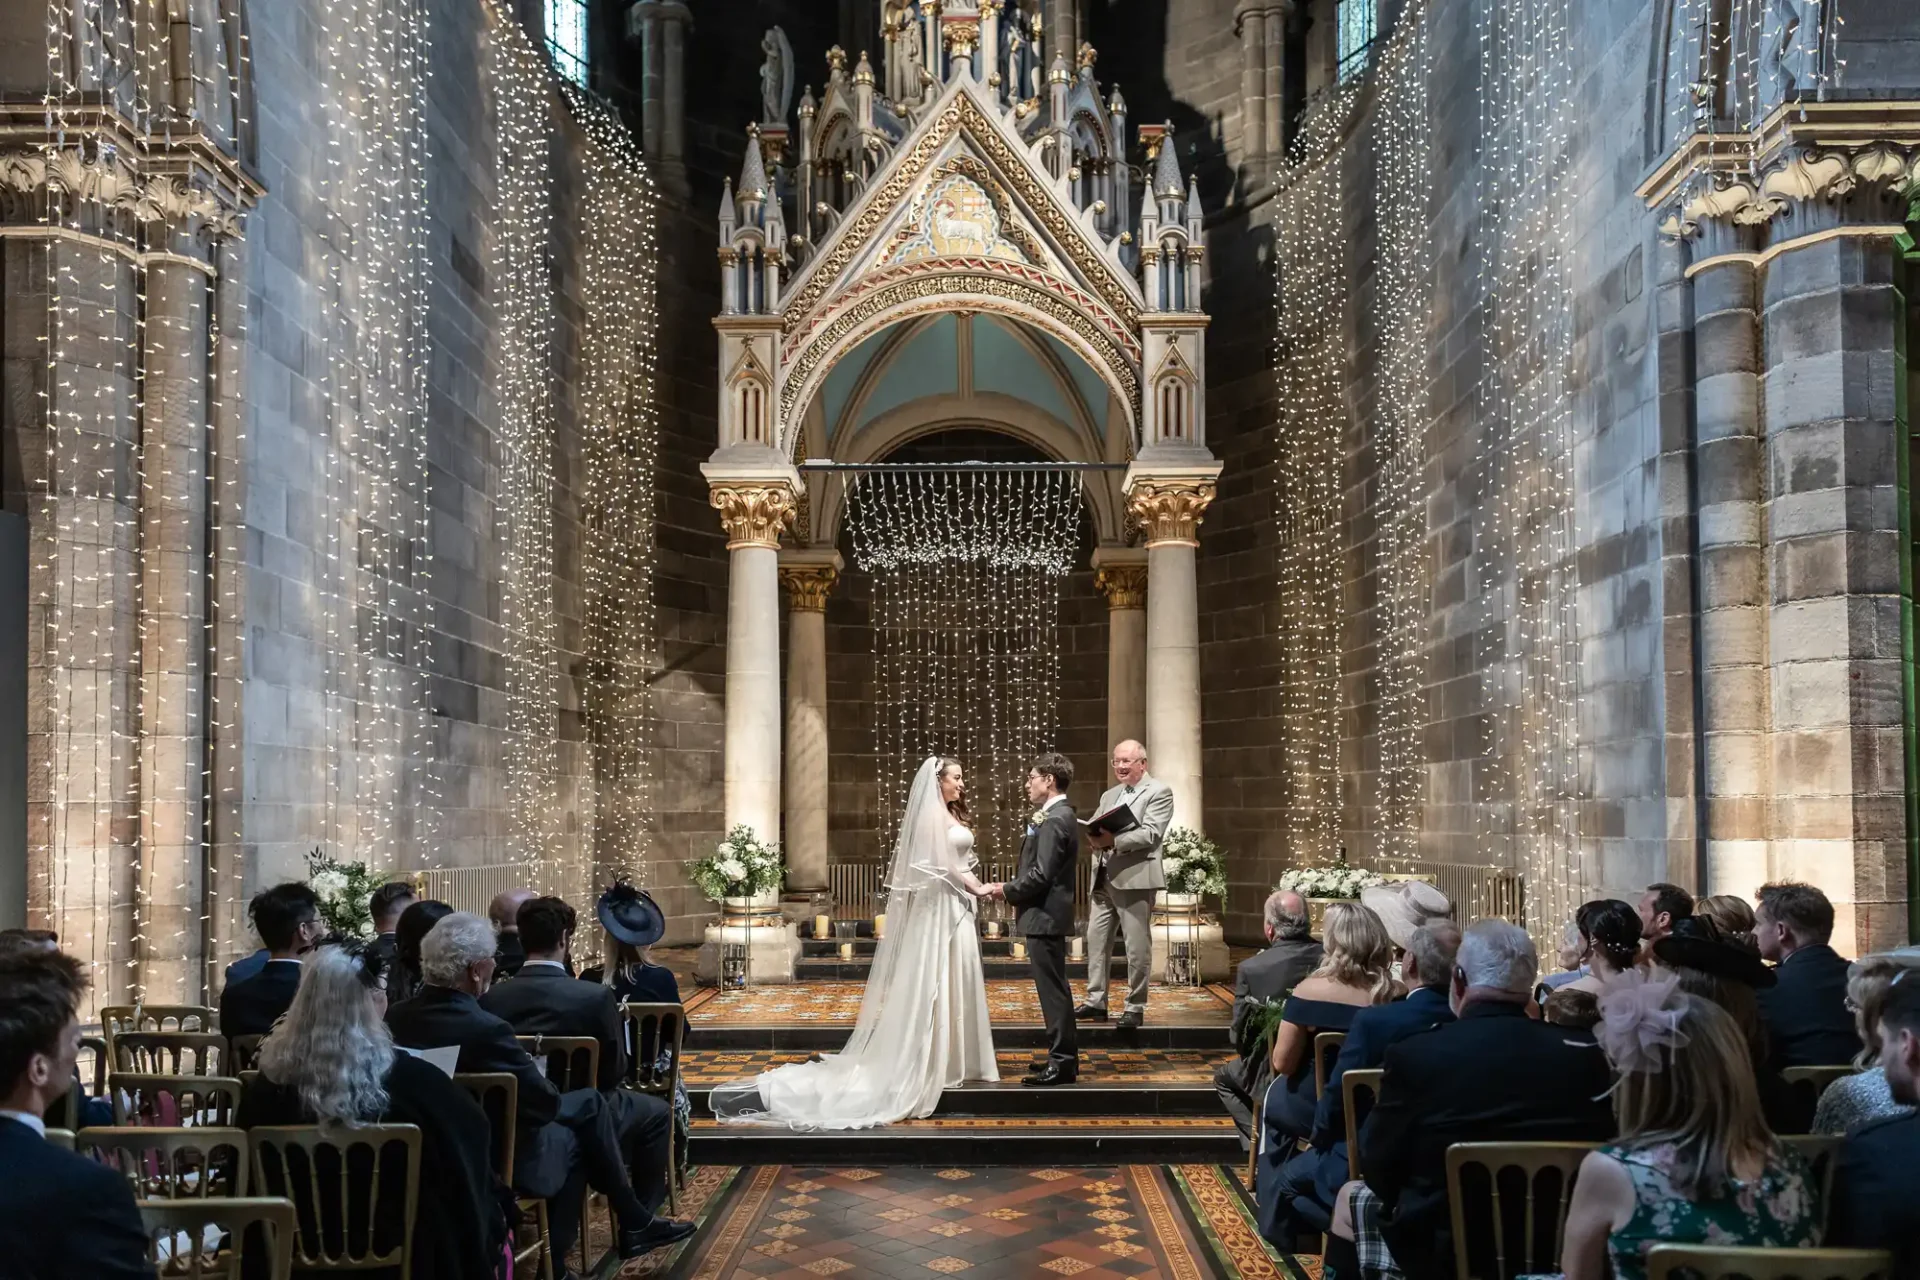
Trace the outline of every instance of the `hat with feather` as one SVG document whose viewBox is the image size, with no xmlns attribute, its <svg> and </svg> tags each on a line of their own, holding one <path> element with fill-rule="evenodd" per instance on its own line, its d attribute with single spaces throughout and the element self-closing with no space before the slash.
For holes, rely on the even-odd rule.
<svg viewBox="0 0 1920 1280">
<path fill-rule="evenodd" d="M 638 947 L 652 945 L 665 934 L 665 920 L 662 912 L 646 891 L 620 881 L 604 891 L 597 901 L 596 914 L 601 924 L 611 936 L 619 942 Z"/>
</svg>

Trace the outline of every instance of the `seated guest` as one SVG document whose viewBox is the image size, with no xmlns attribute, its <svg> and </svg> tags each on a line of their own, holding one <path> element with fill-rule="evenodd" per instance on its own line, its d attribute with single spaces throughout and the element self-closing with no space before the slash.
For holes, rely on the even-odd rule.
<svg viewBox="0 0 1920 1280">
<path fill-rule="evenodd" d="M 1878 1063 L 1884 1046 L 1882 1016 L 1888 994 L 1896 981 L 1920 982 L 1920 947 L 1908 947 L 1862 958 L 1850 967 L 1848 999 L 1864 1049 L 1855 1061 L 1863 1070 L 1829 1084 L 1820 1095 L 1811 1130 L 1823 1134 L 1843 1134 L 1868 1121 L 1905 1115 L 1911 1109 L 1893 1099 L 1885 1071 Z"/>
<path fill-rule="evenodd" d="M 1893 1100 L 1908 1110 L 1902 1115 L 1871 1120 L 1849 1133 L 1836 1159 L 1827 1245 L 1834 1247 L 1890 1250 L 1894 1254 L 1893 1277 L 1904 1280 L 1920 1275 L 1920 1196 L 1914 1195 L 1915 1171 L 1920 1162 L 1920 1070 L 1920 976 L 1908 971 L 1892 984 L 1880 1011 L 1881 1066 Z"/>
<path fill-rule="evenodd" d="M 1318 1096 L 1315 1085 L 1314 1038 L 1322 1031 L 1347 1032 L 1358 1011 L 1400 998 L 1406 990 L 1391 974 L 1392 943 L 1378 915 L 1361 904 L 1336 903 L 1328 907 L 1323 924 L 1324 958 L 1315 971 L 1297 985 L 1287 1000 L 1270 1059 L 1273 1079 L 1265 1094 L 1260 1142 L 1262 1163 L 1284 1163 L 1297 1141 L 1311 1133 Z"/>
<path fill-rule="evenodd" d="M 1550 1024 L 1580 1030 L 1590 1030 L 1601 1020 L 1597 997 L 1588 992 L 1579 990 L 1558 990 L 1550 992 L 1541 1007 L 1542 1020 Z"/>
<path fill-rule="evenodd" d="M 1852 1016 L 1846 1006 L 1848 963 L 1828 945 L 1834 925 L 1834 908 L 1824 893 L 1808 884 L 1777 882 L 1760 887 L 1755 915 L 1755 937 L 1761 956 L 1776 965 L 1777 986 L 1762 995 L 1761 1004 L 1772 1038 L 1773 1062 L 1779 1067 L 1851 1063 L 1861 1047 Z"/>
<path fill-rule="evenodd" d="M 1366 888 L 1361 895 L 1361 905 L 1375 914 L 1385 929 L 1391 943 L 1393 963 L 1397 966 L 1404 960 L 1414 931 L 1429 922 L 1452 919 L 1452 904 L 1444 893 L 1425 881 L 1405 880 L 1384 883 Z M 1401 976 L 1396 968 L 1395 977 Z"/>
<path fill-rule="evenodd" d="M 1706 998 L 1731 1016 L 1748 1044 L 1763 1114 L 1774 1133 L 1805 1134 L 1811 1126 L 1814 1100 L 1810 1092 L 1789 1086 L 1774 1061 L 1758 992 L 1774 986 L 1775 974 L 1761 961 L 1757 951 L 1725 939 L 1709 918 L 1699 915 L 1678 922 L 1670 934 L 1653 945 L 1656 968 L 1677 978 L 1682 992 Z"/>
<path fill-rule="evenodd" d="M 665 934 L 665 917 L 649 894 L 630 885 L 619 882 L 603 892 L 596 904 L 596 915 L 605 932 L 609 952 L 613 958 L 611 966 L 595 965 L 581 972 L 580 980 L 610 988 L 618 1004 L 680 1004 L 680 994 L 673 970 L 653 962 L 650 948 Z M 639 1057 L 649 1059 L 654 1051 L 650 1043 L 639 1046 Z"/>
<path fill-rule="evenodd" d="M 395 929 L 395 965 L 389 970 L 388 991 L 390 1006 L 411 999 L 422 987 L 420 948 L 426 935 L 438 921 L 453 912 L 451 905 L 435 900 L 421 900 L 413 903 L 402 912 Z"/>
<path fill-rule="evenodd" d="M 1728 941 L 1758 950 L 1754 939 L 1755 915 L 1753 908 L 1743 899 L 1736 895 L 1725 894 L 1704 897 L 1696 901 L 1694 915 L 1711 921 Z"/>
<path fill-rule="evenodd" d="M 1560 967 L 1560 972 L 1543 976 L 1536 991 L 1536 1001 L 1544 1006 L 1548 993 L 1587 976 L 1590 971 L 1584 961 L 1587 939 L 1582 935 L 1577 918 L 1569 921 L 1565 927 L 1561 943 L 1556 953 L 1556 959 Z"/>
<path fill-rule="evenodd" d="M 520 907 L 536 896 L 533 890 L 522 887 L 501 892 L 492 901 L 489 908 L 489 917 L 498 933 L 499 948 L 496 958 L 496 978 L 508 978 L 516 975 L 525 958 L 525 953 L 518 933 L 517 916 Z"/>
<path fill-rule="evenodd" d="M 1349 1136 L 1346 1132 L 1342 1081 L 1347 1071 L 1379 1068 L 1389 1046 L 1411 1035 L 1454 1020 L 1448 995 L 1462 932 L 1451 919 L 1438 918 L 1418 926 L 1409 937 L 1403 966 L 1403 980 L 1412 987 L 1406 998 L 1357 1011 L 1316 1106 L 1309 1150 L 1288 1158 L 1271 1185 L 1256 1185 L 1261 1234 L 1284 1248 L 1302 1231 L 1325 1232 L 1338 1191 L 1347 1179 Z"/>
<path fill-rule="evenodd" d="M 1637 910 L 1642 926 L 1643 937 L 1648 946 L 1669 933 L 1677 922 L 1692 916 L 1695 904 L 1691 894 L 1683 888 L 1669 883 L 1659 882 L 1647 887 L 1639 901 Z"/>
<path fill-rule="evenodd" d="M 1402 1039 L 1386 1051 L 1381 1096 L 1360 1133 L 1364 1182 L 1346 1184 L 1336 1205 L 1329 1261 L 1341 1275 L 1358 1274 L 1357 1256 L 1389 1264 L 1413 1280 L 1448 1280 L 1453 1274 L 1453 1247 L 1446 1175 L 1446 1149 L 1455 1142 L 1601 1141 L 1615 1128 L 1605 1097 L 1613 1081 L 1606 1060 L 1591 1037 L 1537 1021 L 1526 1013 L 1537 976 L 1537 955 L 1525 931 L 1504 921 L 1482 920 L 1465 930 L 1452 977 L 1450 1003 L 1457 1020 Z"/>
<path fill-rule="evenodd" d="M 1599 1042 L 1619 1077 L 1612 1096 L 1619 1137 L 1584 1158 L 1570 1199 L 1562 1261 L 1566 1280 L 1608 1280 L 1646 1280 L 1646 1251 L 1657 1243 L 1780 1248 L 1812 1247 L 1819 1243 L 1819 1193 L 1804 1159 L 1776 1139 L 1763 1119 L 1747 1046 L 1734 1020 L 1710 1001 L 1681 992 L 1677 977 L 1634 973 L 1612 980 L 1600 997 Z"/>
<path fill-rule="evenodd" d="M 1575 922 L 1584 940 L 1583 959 L 1586 975 L 1561 988 L 1596 995 L 1607 980 L 1632 968 L 1640 955 L 1644 935 L 1640 916 L 1624 900 L 1592 900 L 1579 908 Z"/>
<path fill-rule="evenodd" d="M 0 1274 L 11 1280 L 128 1280 L 153 1277 L 143 1224 L 129 1183 L 117 1170 L 46 1142 L 43 1114 L 71 1088 L 81 1035 L 76 1013 L 87 982 L 77 961 L 54 950 L 21 946 L 0 957 Z"/>
<path fill-rule="evenodd" d="M 382 968 L 390 970 L 397 958 L 397 924 L 404 911 L 418 900 L 413 887 L 405 882 L 396 881 L 385 884 L 374 890 L 369 899 L 369 914 L 376 936 L 369 948 L 378 953 Z"/>
<path fill-rule="evenodd" d="M 312 956 L 293 1004 L 259 1047 L 258 1073 L 246 1084 L 235 1120 L 237 1127 L 313 1124 L 349 1129 L 365 1123 L 415 1124 L 421 1131 L 418 1209 L 413 1234 L 412 1275 L 419 1280 L 460 1280 L 491 1275 L 507 1234 L 507 1217 L 496 1190 L 485 1116 L 474 1099 L 429 1062 L 396 1052 L 385 1022 L 384 968 L 377 952 L 327 945 Z M 376 1238 L 384 1249 L 396 1244 L 404 1210 L 403 1183 L 387 1178 L 377 1210 Z M 371 1178 L 372 1165 L 349 1172 Z"/>
<path fill-rule="evenodd" d="M 319 914 L 317 894 L 305 883 L 289 882 L 263 891 L 252 900 L 249 910 L 255 928 L 270 955 L 265 966 L 253 976 L 226 986 L 220 998 L 220 1030 L 225 1036 L 264 1035 L 290 1006 L 301 981 L 301 957 L 315 946 L 327 930 Z"/>
<path fill-rule="evenodd" d="M 386 1020 L 397 1044 L 420 1049 L 459 1046 L 457 1070 L 464 1073 L 506 1072 L 519 1080 L 515 1185 L 523 1194 L 555 1200 L 549 1216 L 554 1256 L 564 1256 L 577 1235 L 581 1191 L 575 1168 L 583 1171 L 586 1184 L 606 1195 L 620 1224 L 617 1243 L 621 1258 L 635 1257 L 691 1235 L 694 1225 L 655 1217 L 634 1192 L 609 1107 L 597 1089 L 583 1088 L 560 1093 L 515 1038 L 512 1026 L 478 1005 L 492 980 L 497 942 L 490 923 L 473 914 L 454 912 L 435 924 L 420 946 L 424 985 L 418 996 L 390 1007 Z"/>
<path fill-rule="evenodd" d="M 1304 898 L 1296 892 L 1284 889 L 1269 895 L 1263 907 L 1263 924 L 1267 948 L 1241 962 L 1237 969 L 1230 1041 L 1242 1056 L 1216 1067 L 1213 1083 L 1217 1094 L 1245 1141 L 1252 1138 L 1252 1110 L 1255 1098 L 1262 1094 L 1270 1078 L 1268 1053 L 1253 1042 L 1249 1025 L 1250 1016 L 1260 1003 L 1281 999 L 1320 964 L 1324 956 L 1322 945 L 1310 936 L 1310 914 Z"/>
</svg>

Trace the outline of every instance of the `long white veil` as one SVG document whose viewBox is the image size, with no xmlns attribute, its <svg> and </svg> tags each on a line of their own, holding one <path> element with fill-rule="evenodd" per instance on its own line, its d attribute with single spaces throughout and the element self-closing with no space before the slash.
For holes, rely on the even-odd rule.
<svg viewBox="0 0 1920 1280">
<path fill-rule="evenodd" d="M 814 1061 L 786 1065 L 747 1079 L 715 1087 L 711 1107 L 719 1121 L 817 1129 L 861 1128 L 930 1113 L 942 1087 L 959 1080 L 928 1080 L 929 1064 L 957 1060 L 947 1049 L 955 1029 L 950 1018 L 942 1019 L 939 985 L 947 978 L 954 929 L 973 929 L 975 902 L 963 879 L 970 870 L 949 836 L 952 819 L 940 796 L 938 757 L 927 758 L 913 782 L 886 880 L 888 890 L 886 935 L 878 941 L 854 1031 L 843 1050 Z"/>
</svg>

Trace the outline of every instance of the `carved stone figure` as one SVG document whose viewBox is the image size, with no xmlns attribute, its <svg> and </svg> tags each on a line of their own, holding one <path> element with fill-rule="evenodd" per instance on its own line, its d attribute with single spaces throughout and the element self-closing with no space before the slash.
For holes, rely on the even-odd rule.
<svg viewBox="0 0 1920 1280">
<path fill-rule="evenodd" d="M 760 73 L 762 83 L 763 121 L 770 124 L 785 124 L 791 99 L 794 79 L 794 56 L 789 42 L 782 28 L 776 25 L 766 32 L 761 47 L 765 56 Z"/>
</svg>

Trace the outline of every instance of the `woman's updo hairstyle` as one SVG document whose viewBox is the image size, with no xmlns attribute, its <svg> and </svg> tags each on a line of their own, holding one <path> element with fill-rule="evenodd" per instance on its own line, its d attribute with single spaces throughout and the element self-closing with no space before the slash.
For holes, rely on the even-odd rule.
<svg viewBox="0 0 1920 1280">
<path fill-rule="evenodd" d="M 1594 950 L 1600 952 L 1614 969 L 1623 971 L 1633 966 L 1641 944 L 1642 928 L 1638 914 L 1629 903 L 1615 899 L 1590 901 L 1580 908 L 1577 919 L 1580 932 Z"/>
</svg>

